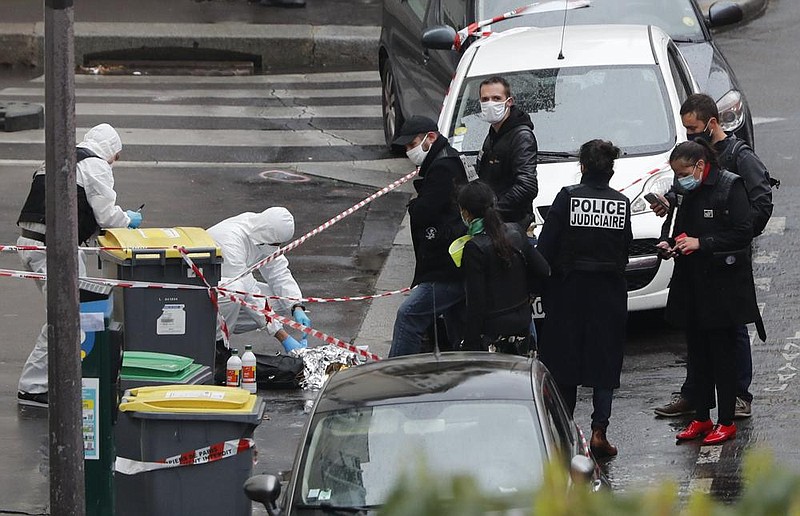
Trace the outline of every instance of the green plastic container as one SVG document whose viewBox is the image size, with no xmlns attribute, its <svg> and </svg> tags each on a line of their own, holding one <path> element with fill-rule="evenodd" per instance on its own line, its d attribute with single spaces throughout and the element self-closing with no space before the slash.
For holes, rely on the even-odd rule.
<svg viewBox="0 0 800 516">
<path fill-rule="evenodd" d="M 209 366 L 194 363 L 193 359 L 184 356 L 144 351 L 124 351 L 120 378 L 122 391 L 148 385 L 181 384 L 187 385 L 194 384 L 212 384 L 213 374 Z"/>
</svg>

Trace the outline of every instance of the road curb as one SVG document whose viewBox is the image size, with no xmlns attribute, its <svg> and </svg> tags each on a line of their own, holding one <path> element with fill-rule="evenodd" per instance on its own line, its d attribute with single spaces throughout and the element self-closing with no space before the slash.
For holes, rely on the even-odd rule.
<svg viewBox="0 0 800 516">
<path fill-rule="evenodd" d="M 164 48 L 191 50 L 201 55 L 203 51 L 238 53 L 258 57 L 263 71 L 304 68 L 323 69 L 375 69 L 377 65 L 377 46 L 380 34 L 380 27 L 362 26 L 263 25 L 234 23 L 205 24 L 133 23 L 99 23 L 84 22 L 75 24 L 75 65 L 83 65 L 86 57 L 99 53 L 130 51 L 141 57 L 151 53 L 161 52 Z M 44 59 L 44 23 L 29 24 L 0 24 L 0 48 L 7 49 L 0 58 L 0 64 L 42 67 Z"/>
<path fill-rule="evenodd" d="M 256 56 L 260 61 L 262 71 L 308 68 L 317 69 L 376 69 L 380 26 L 296 25 L 252 24 L 238 22 L 205 24 L 199 23 L 120 23 L 76 22 L 75 27 L 75 63 L 82 65 L 87 55 L 120 51 L 135 51 L 140 58 L 152 54 L 161 53 L 163 48 L 190 49 L 202 55 L 202 51 L 239 53 Z M 0 23 L 0 47 L 5 50 L 0 57 L 0 64 L 43 67 L 44 23 Z M 768 4 L 768 0 L 734 0 L 743 8 L 745 21 L 761 16 Z M 700 0 L 704 13 L 715 0 Z"/>
</svg>

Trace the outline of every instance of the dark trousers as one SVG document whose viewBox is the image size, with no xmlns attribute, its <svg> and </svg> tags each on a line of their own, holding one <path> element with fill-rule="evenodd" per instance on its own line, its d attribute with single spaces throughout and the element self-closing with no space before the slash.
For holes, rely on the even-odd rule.
<svg viewBox="0 0 800 516">
<path fill-rule="evenodd" d="M 736 380 L 736 396 L 752 403 L 753 395 L 748 391 L 752 381 L 752 368 L 751 345 L 749 333 L 746 324 L 735 328 L 736 334 L 736 338 L 734 354 L 735 354 Z M 691 371 L 691 368 L 687 362 L 687 373 L 685 381 L 681 388 L 681 396 L 693 403 L 695 398 L 695 393 L 697 382 Z"/>
<path fill-rule="evenodd" d="M 591 429 L 607 429 L 611 413 L 613 394 L 613 389 L 609 388 L 593 387 L 593 412 L 591 416 L 592 422 Z M 558 384 L 559 390 L 566 405 L 569 415 L 573 417 L 577 399 L 577 385 L 568 385 Z"/>
<path fill-rule="evenodd" d="M 738 328 L 731 327 L 723 329 L 708 330 L 690 329 L 686 334 L 689 359 L 688 363 L 689 373 L 695 380 L 695 385 L 693 403 L 695 407 L 697 420 L 704 421 L 710 418 L 710 409 L 715 406 L 714 395 L 715 387 L 718 404 L 718 423 L 729 426 L 733 419 L 735 406 L 737 377 L 735 348 Z"/>
</svg>

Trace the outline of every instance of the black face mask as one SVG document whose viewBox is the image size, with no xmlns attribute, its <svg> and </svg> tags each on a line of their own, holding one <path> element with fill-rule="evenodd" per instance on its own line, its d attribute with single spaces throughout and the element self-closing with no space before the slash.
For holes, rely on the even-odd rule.
<svg viewBox="0 0 800 516">
<path fill-rule="evenodd" d="M 687 133 L 687 141 L 693 141 L 698 138 L 705 141 L 710 144 L 712 140 L 712 133 L 709 127 L 710 119 L 703 131 L 696 133 Z"/>
</svg>

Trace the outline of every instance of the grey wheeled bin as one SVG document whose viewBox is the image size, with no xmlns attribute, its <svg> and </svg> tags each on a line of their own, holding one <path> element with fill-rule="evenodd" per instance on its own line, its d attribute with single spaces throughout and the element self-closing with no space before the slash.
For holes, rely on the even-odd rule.
<svg viewBox="0 0 800 516">
<path fill-rule="evenodd" d="M 176 227 L 177 228 L 107 229 L 98 239 L 99 245 L 106 248 L 99 253 L 101 269 L 104 277 L 121 280 L 201 286 L 216 286 L 220 280 L 222 261 L 221 249 L 206 231 L 200 228 Z M 216 311 L 207 289 L 123 288 L 115 307 L 115 319 L 123 322 L 124 350 L 161 352 L 189 357 L 198 363 L 214 368 L 216 332 Z M 187 264 L 179 250 L 182 245 L 200 271 L 202 278 Z"/>
<path fill-rule="evenodd" d="M 251 501 L 245 496 L 242 485 L 252 475 L 254 452 L 253 433 L 263 417 L 265 406 L 263 399 L 240 388 L 202 385 L 171 385 L 127 390 L 122 399 L 116 435 L 117 460 L 115 464 L 116 516 L 168 516 L 214 514 L 230 516 L 252 516 Z"/>
</svg>

